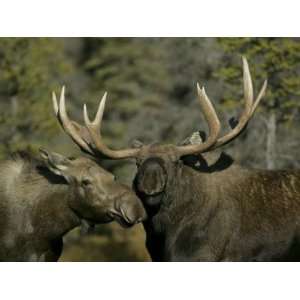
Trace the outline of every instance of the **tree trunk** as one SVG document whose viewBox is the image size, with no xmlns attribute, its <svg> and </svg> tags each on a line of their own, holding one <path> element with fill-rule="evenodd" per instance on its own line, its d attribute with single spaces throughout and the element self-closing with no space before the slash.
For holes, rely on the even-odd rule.
<svg viewBox="0 0 300 300">
<path fill-rule="evenodd" d="M 267 169 L 275 169 L 276 167 L 276 125 L 276 116 L 275 112 L 271 112 L 271 113 L 266 123 L 267 132 L 266 147 L 266 161 Z"/>
</svg>

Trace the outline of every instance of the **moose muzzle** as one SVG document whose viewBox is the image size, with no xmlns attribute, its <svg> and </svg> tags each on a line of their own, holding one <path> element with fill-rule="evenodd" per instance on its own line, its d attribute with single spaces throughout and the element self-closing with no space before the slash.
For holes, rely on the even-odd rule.
<svg viewBox="0 0 300 300">
<path fill-rule="evenodd" d="M 118 199 L 115 209 L 112 213 L 113 218 L 122 226 L 125 227 L 130 227 L 145 220 L 147 217 L 147 215 L 143 205 L 141 201 L 132 191 L 129 191 L 125 193 Z"/>
</svg>

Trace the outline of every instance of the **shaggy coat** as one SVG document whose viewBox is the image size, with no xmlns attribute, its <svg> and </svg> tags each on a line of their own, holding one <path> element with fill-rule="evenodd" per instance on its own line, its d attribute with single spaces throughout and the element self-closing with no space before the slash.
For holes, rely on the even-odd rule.
<svg viewBox="0 0 300 300">
<path fill-rule="evenodd" d="M 113 175 L 103 169 L 93 161 L 83 157 L 72 160 L 67 159 L 57 154 L 50 154 L 44 151 L 43 153 L 47 161 L 47 165 L 40 160 L 26 154 L 17 154 L 12 159 L 1 162 L 0 167 L 1 172 L 0 183 L 0 261 L 57 261 L 61 253 L 63 244 L 62 237 L 70 230 L 81 224 L 82 220 L 86 220 L 96 223 L 104 223 L 116 220 L 125 226 L 130 226 L 144 219 L 145 211 L 140 201 L 130 189 L 116 182 Z"/>
<path fill-rule="evenodd" d="M 247 169 L 233 163 L 227 155 L 222 154 L 219 160 L 212 167 L 203 166 L 205 159 L 201 157 L 202 166 L 196 169 L 179 161 L 168 160 L 166 155 L 145 158 L 140 163 L 134 184 L 135 190 L 144 203 L 149 218 L 144 223 L 147 236 L 146 244 L 153 261 L 300 261 L 300 171 L 278 171 L 256 170 Z"/>
</svg>

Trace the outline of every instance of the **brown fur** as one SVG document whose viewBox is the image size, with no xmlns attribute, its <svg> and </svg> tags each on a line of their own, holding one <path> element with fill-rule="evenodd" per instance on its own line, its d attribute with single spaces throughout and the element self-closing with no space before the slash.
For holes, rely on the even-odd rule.
<svg viewBox="0 0 300 300">
<path fill-rule="evenodd" d="M 56 261 L 59 257 L 62 250 L 62 236 L 73 228 L 81 224 L 83 219 L 98 223 L 104 223 L 116 220 L 123 225 L 131 225 L 145 218 L 145 212 L 139 200 L 129 188 L 116 182 L 113 175 L 103 169 L 90 159 L 82 157 L 71 160 L 57 154 L 49 153 L 43 150 L 43 160 L 37 158 L 26 153 L 21 153 L 13 155 L 12 159 L 0 162 L 0 261 Z M 83 185 L 84 180 L 90 180 L 91 184 Z"/>
<path fill-rule="evenodd" d="M 149 217 L 144 223 L 147 236 L 147 246 L 153 260 L 158 261 L 257 261 L 300 260 L 300 171 L 273 171 L 245 169 L 233 163 L 228 164 L 228 159 L 224 156 L 220 159 L 224 161 L 224 169 L 220 161 L 216 162 L 217 168 L 213 166 L 195 170 L 193 166 L 188 166 L 176 159 L 173 152 L 166 148 L 162 151 L 163 146 L 153 145 L 150 151 L 144 146 L 142 159 L 138 160 L 138 171 L 134 184 L 136 190 L 143 202 Z M 167 173 L 167 184 L 162 187 L 160 177 Z M 151 196 L 149 184 L 155 191 L 162 189 Z M 156 175 L 157 181 L 153 182 L 153 170 L 161 176 Z"/>
</svg>

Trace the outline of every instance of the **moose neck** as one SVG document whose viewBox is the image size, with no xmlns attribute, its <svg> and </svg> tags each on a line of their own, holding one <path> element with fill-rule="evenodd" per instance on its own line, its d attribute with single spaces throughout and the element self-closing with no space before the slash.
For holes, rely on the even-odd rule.
<svg viewBox="0 0 300 300">
<path fill-rule="evenodd" d="M 43 189 L 43 193 L 42 197 L 37 204 L 38 208 L 37 209 L 38 213 L 36 214 L 37 224 L 47 222 L 43 228 L 44 232 L 42 233 L 53 238 L 61 237 L 69 231 L 76 227 L 80 225 L 81 221 L 80 219 L 70 206 L 70 202 L 71 203 L 76 200 L 76 195 L 73 190 L 71 186 L 63 181 L 51 182 L 52 178 L 46 177 L 46 180 L 42 180 L 41 185 L 47 185 Z"/>
<path fill-rule="evenodd" d="M 213 199 L 207 196 L 207 186 L 209 179 L 209 174 L 205 173 L 198 172 L 194 170 L 190 167 L 182 164 L 180 164 L 175 168 L 175 173 L 172 177 L 170 181 L 167 185 L 165 194 L 162 203 L 162 208 L 171 212 L 171 216 L 174 220 L 174 223 L 180 222 L 182 220 L 182 216 L 188 216 L 195 213 L 195 207 L 200 208 L 197 212 L 200 219 L 201 215 L 205 220 L 213 205 Z M 196 203 L 196 205 L 191 205 L 192 203 Z M 183 215 L 183 209 L 185 212 Z"/>
<path fill-rule="evenodd" d="M 199 228 L 204 228 L 211 220 L 212 212 L 217 206 L 216 200 L 208 196 L 207 189 L 207 185 L 209 180 L 209 174 L 198 172 L 185 165 L 178 164 L 172 169 L 172 174 L 168 174 L 170 179 L 167 184 L 164 192 L 160 195 L 155 197 L 160 197 L 159 205 L 155 206 L 145 206 L 149 218 L 143 223 L 146 233 L 146 245 L 153 261 L 168 261 L 174 243 L 179 232 L 188 225 L 196 214 Z"/>
</svg>

